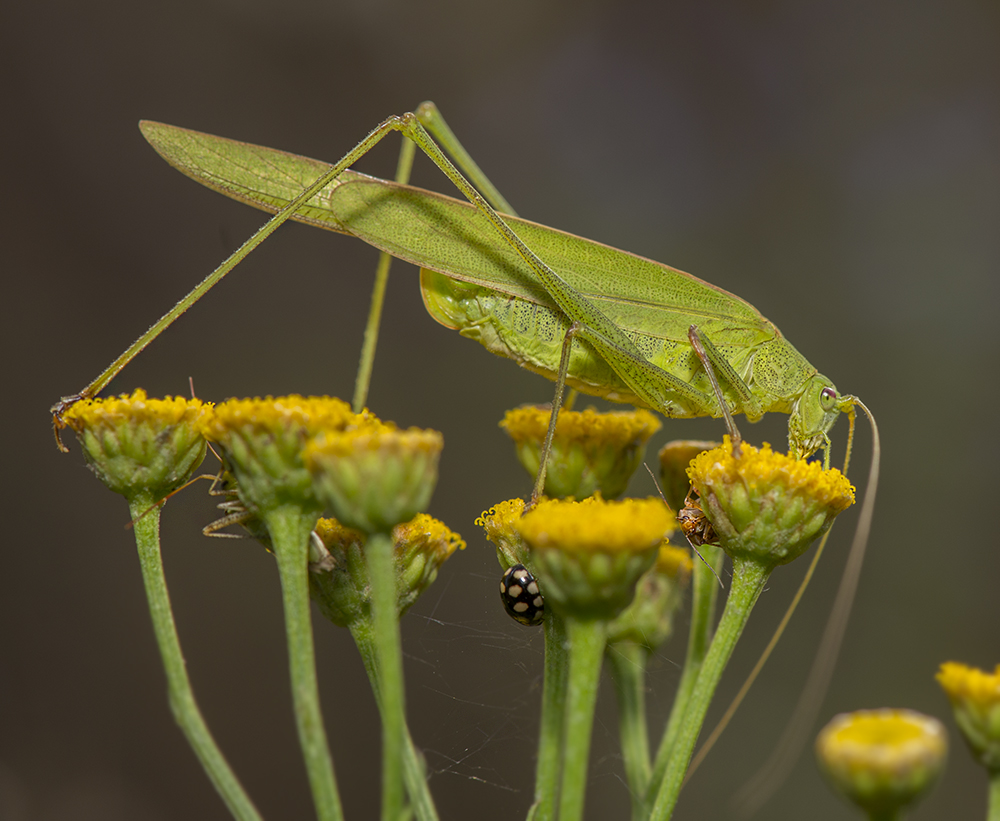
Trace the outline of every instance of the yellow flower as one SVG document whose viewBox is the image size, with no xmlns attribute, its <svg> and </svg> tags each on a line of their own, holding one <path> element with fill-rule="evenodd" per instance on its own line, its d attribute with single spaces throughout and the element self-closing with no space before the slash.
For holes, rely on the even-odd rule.
<svg viewBox="0 0 1000 821">
<path fill-rule="evenodd" d="M 386 427 L 369 426 L 341 433 L 330 433 L 309 442 L 304 453 L 305 462 L 313 477 L 315 490 L 321 500 L 330 506 L 339 520 L 366 533 L 387 532 L 401 522 L 410 520 L 427 506 L 437 481 L 437 466 L 443 443 L 443 436 L 437 431 L 414 428 L 404 431 Z"/>
<path fill-rule="evenodd" d="M 990 673 L 956 662 L 947 662 L 942 665 L 936 677 L 952 704 L 955 719 L 973 755 L 993 773 L 1000 772 L 1000 664 Z"/>
<path fill-rule="evenodd" d="M 140 491 L 150 491 L 156 496 L 165 496 L 185 483 L 201 463 L 206 451 L 205 441 L 198 429 L 199 421 L 211 412 L 211 407 L 198 400 L 169 397 L 162 399 L 148 399 L 144 390 L 138 389 L 131 394 L 103 399 L 85 399 L 71 406 L 64 414 L 63 421 L 74 430 L 81 443 L 88 465 L 110 489 L 129 498 Z"/>
<path fill-rule="evenodd" d="M 558 416 L 546 475 L 545 494 L 555 498 L 573 497 L 581 499 L 599 492 L 606 498 L 615 498 L 624 492 L 631 476 L 642 461 L 647 440 L 661 428 L 659 420 L 647 410 L 625 411 L 601 413 L 591 407 L 581 412 L 562 410 Z M 514 441 L 519 461 L 533 477 L 539 469 L 540 454 L 551 416 L 551 409 L 534 406 L 525 406 L 507 412 L 500 425 Z"/>
<path fill-rule="evenodd" d="M 924 794 L 933 784 L 943 768 L 947 750 L 947 736 L 942 724 L 934 718 L 909 710 L 884 709 L 837 715 L 819 734 L 816 744 L 816 752 L 821 768 L 840 792 L 874 817 L 889 817 Z"/>
<path fill-rule="evenodd" d="M 340 431 L 359 425 L 379 424 L 371 414 L 354 415 L 346 403 L 336 398 L 292 396 L 229 400 L 217 406 L 212 414 L 201 421 L 201 428 L 207 440 L 219 442 L 237 478 L 240 497 L 249 510 L 254 513 L 288 503 L 303 504 L 318 510 L 320 506 L 313 493 L 312 480 L 302 461 L 302 450 L 309 438 L 326 431 Z"/>
<path fill-rule="evenodd" d="M 660 499 L 606 501 L 597 496 L 579 502 L 545 500 L 518 521 L 517 528 L 531 549 L 531 567 L 539 578 L 547 599 L 556 609 L 579 618 L 611 619 L 622 611 L 633 598 L 637 580 L 655 561 L 658 547 L 674 528 L 673 517 Z"/>
<path fill-rule="evenodd" d="M 334 519 L 320 519 L 314 530 L 327 552 L 326 561 L 318 562 L 310 576 L 310 592 L 323 613 L 333 622 L 341 626 L 351 626 L 357 619 L 371 619 L 371 590 L 367 563 L 364 556 L 366 537 L 361 531 L 345 527 Z M 396 526 L 392 532 L 396 573 L 397 611 L 400 617 L 435 580 L 440 567 L 456 550 L 465 548 L 465 540 L 437 520 L 421 512 L 412 521 Z"/>
<path fill-rule="evenodd" d="M 486 537 L 496 546 L 498 559 L 504 570 L 518 564 L 525 564 L 529 561 L 528 548 L 517 527 L 517 523 L 522 516 L 525 504 L 524 499 L 516 498 L 498 504 L 485 511 L 475 521 L 476 525 L 484 527 Z"/>
<path fill-rule="evenodd" d="M 734 456 L 727 436 L 722 446 L 700 454 L 693 459 L 688 470 L 692 485 L 699 494 L 701 507 L 713 526 L 721 547 L 732 557 L 750 558 L 770 568 L 793 560 L 830 526 L 837 515 L 854 502 L 854 488 L 838 469 L 824 470 L 818 463 L 795 459 L 772 451 L 768 443 L 759 449 L 743 442 L 739 459 Z"/>
</svg>

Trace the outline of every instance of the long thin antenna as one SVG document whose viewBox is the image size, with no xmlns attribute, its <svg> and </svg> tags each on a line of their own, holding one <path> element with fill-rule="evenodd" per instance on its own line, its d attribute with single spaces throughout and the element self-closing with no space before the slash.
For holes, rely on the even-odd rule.
<svg viewBox="0 0 1000 821">
<path fill-rule="evenodd" d="M 806 683 L 795 709 L 774 752 L 760 769 L 736 794 L 733 802 L 747 818 L 764 805 L 785 780 L 796 762 L 814 726 L 816 716 L 826 695 L 842 642 L 859 582 L 861 569 L 870 533 L 879 474 L 881 447 L 877 424 L 869 409 L 856 397 L 843 397 L 862 409 L 871 423 L 873 434 L 873 449 L 868 481 L 856 531 L 830 616 Z"/>
</svg>

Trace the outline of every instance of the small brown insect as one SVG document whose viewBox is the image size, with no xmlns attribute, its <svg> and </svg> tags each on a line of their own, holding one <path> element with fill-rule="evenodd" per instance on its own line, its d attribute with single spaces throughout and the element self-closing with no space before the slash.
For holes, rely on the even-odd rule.
<svg viewBox="0 0 1000 821">
<path fill-rule="evenodd" d="M 682 531 L 689 542 L 696 547 L 708 544 L 712 545 L 718 543 L 718 538 L 711 523 L 704 514 L 697 490 L 692 485 L 685 499 L 683 508 L 678 512 L 677 519 Z"/>
</svg>

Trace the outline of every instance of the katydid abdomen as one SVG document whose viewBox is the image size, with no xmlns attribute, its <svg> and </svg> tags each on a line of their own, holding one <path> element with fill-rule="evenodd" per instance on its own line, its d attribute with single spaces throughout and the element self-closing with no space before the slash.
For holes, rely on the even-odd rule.
<svg viewBox="0 0 1000 821">
<path fill-rule="evenodd" d="M 525 368 L 554 380 L 564 339 L 570 323 L 561 312 L 540 302 L 504 294 L 495 290 L 462 282 L 428 269 L 421 270 L 421 290 L 425 308 L 436 321 L 480 343 L 495 355 L 512 359 Z M 807 380 L 817 372 L 774 328 L 775 336 L 753 345 L 716 345 L 741 377 L 751 386 L 766 411 L 790 412 L 793 400 L 801 393 Z M 669 334 L 623 329 L 647 360 L 710 395 L 712 387 L 685 334 Z M 648 406 L 585 341 L 573 346 L 566 383 L 584 393 L 616 401 Z M 680 394 L 673 394 L 667 405 L 651 408 L 673 418 L 688 418 L 706 415 L 705 407 Z M 724 396 L 736 412 L 744 411 L 739 394 L 726 383 L 722 385 Z M 672 323 L 680 330 L 683 320 Z"/>
</svg>

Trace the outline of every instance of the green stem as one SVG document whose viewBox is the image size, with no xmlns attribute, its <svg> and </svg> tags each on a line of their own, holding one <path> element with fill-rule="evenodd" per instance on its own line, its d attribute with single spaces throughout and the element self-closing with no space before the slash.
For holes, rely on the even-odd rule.
<svg viewBox="0 0 1000 821">
<path fill-rule="evenodd" d="M 988 813 L 987 817 L 987 821 L 1000 821 L 1000 768 L 990 772 L 989 783 Z"/>
<path fill-rule="evenodd" d="M 387 252 L 380 252 L 367 322 L 364 334 L 362 351 L 356 381 L 352 407 L 354 413 L 361 413 L 365 406 L 369 389 L 389 273 L 392 257 Z M 403 137 L 395 178 L 396 182 L 406 184 L 409 180 L 416 146 L 410 139 Z"/>
<path fill-rule="evenodd" d="M 428 783 L 423 758 L 415 746 L 407 728 L 405 745 L 403 749 L 403 776 L 412 807 L 418 821 L 438 821 L 438 816 Z M 381 694 L 382 688 L 376 654 L 374 626 L 371 620 L 361 618 L 350 625 L 350 630 L 361 655 L 380 713 L 385 721 Z"/>
<path fill-rule="evenodd" d="M 317 517 L 295 505 L 283 505 L 265 513 L 264 518 L 271 536 L 281 582 L 288 647 L 293 703 L 300 745 L 302 749 L 317 816 L 322 821 L 342 821 L 343 814 L 320 708 L 310 613 L 310 600 L 308 582 L 308 544 L 309 536 Z"/>
<path fill-rule="evenodd" d="M 542 703 L 534 802 L 528 817 L 532 821 L 554 821 L 561 774 L 564 712 L 569 664 L 566 622 L 557 614 L 550 611 L 544 621 L 545 643 L 545 652 Z"/>
<path fill-rule="evenodd" d="M 627 780 L 632 798 L 632 819 L 636 821 L 644 817 L 644 797 L 647 790 L 651 771 L 645 702 L 645 675 L 648 653 L 645 647 L 630 641 L 623 641 L 608 647 L 605 654 L 611 666 L 618 702 L 621 744 Z"/>
<path fill-rule="evenodd" d="M 725 556 L 721 548 L 706 545 L 699 548 L 707 564 L 698 559 L 694 562 L 692 588 L 692 614 L 685 663 L 669 719 L 658 749 L 648 789 L 646 808 L 650 807 L 663 780 L 673 746 L 687 710 L 711 640 L 714 623 L 719 585 L 716 574 L 721 572 Z"/>
<path fill-rule="evenodd" d="M 218 748 L 197 705 L 188 675 L 173 617 L 163 567 L 159 541 L 160 506 L 153 506 L 156 499 L 148 492 L 141 492 L 129 501 L 140 563 L 154 631 L 167 678 L 169 703 L 174 717 L 213 784 L 233 816 L 240 821 L 260 821 L 261 817 Z"/>
<path fill-rule="evenodd" d="M 668 758 L 664 779 L 660 785 L 650 817 L 651 821 L 665 821 L 670 818 L 677 801 L 691 757 L 709 705 L 724 670 L 771 570 L 757 562 L 743 558 L 733 560 L 733 578 L 730 592 L 719 625 L 707 654 Z"/>
<path fill-rule="evenodd" d="M 396 592 L 396 576 L 393 558 L 393 541 L 387 533 L 374 533 L 369 536 L 364 549 L 371 585 L 375 651 L 379 673 L 379 689 L 382 712 L 383 764 L 382 821 L 399 821 L 404 807 L 403 755 L 408 735 L 405 714 L 403 671 Z"/>
<path fill-rule="evenodd" d="M 566 621 L 569 644 L 569 671 L 564 723 L 564 750 L 563 773 L 559 804 L 559 821 L 581 821 L 583 814 L 591 736 L 602 660 L 605 644 L 605 622 L 598 620 L 583 620 L 570 617 Z"/>
</svg>

